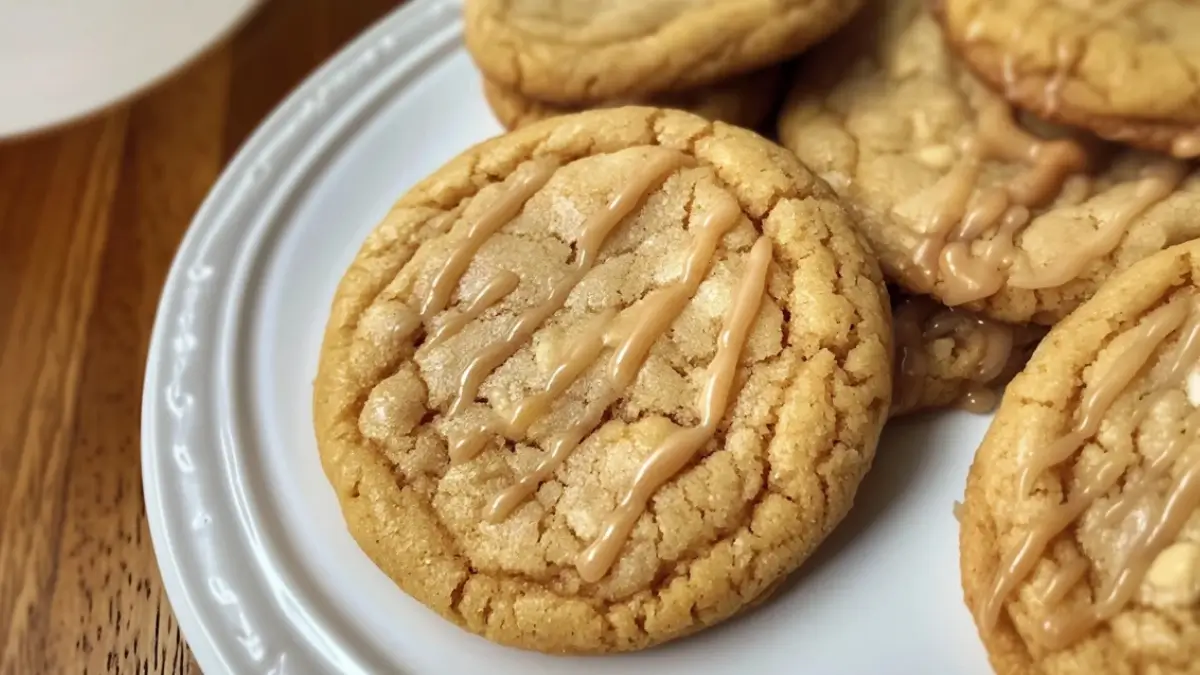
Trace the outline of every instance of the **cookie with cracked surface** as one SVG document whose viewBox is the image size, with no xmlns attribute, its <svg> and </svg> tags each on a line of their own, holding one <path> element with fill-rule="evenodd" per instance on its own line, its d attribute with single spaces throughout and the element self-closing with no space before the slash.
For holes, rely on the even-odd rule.
<svg viewBox="0 0 1200 675">
<path fill-rule="evenodd" d="M 685 110 L 712 120 L 717 120 L 748 128 L 756 128 L 770 117 L 779 101 L 783 84 L 783 67 L 775 66 L 695 89 L 649 97 L 643 105 Z M 527 97 L 509 88 L 485 79 L 483 85 L 485 98 L 496 117 L 505 127 L 511 130 L 552 117 L 578 112 L 579 109 L 550 104 Z M 624 102 L 611 102 L 602 107 L 614 107 L 627 104 Z"/>
<path fill-rule="evenodd" d="M 862 0 L 619 0 L 604 2 L 587 0 L 467 0 L 464 7 L 465 41 L 473 58 L 488 80 L 533 99 L 571 108 L 618 99 L 642 98 L 711 84 L 784 61 L 808 48 L 843 25 L 862 4 Z"/>
<path fill-rule="evenodd" d="M 1154 254 L 1107 282 L 1094 297 L 1051 330 L 1026 367 L 1010 385 L 970 471 L 960 518 L 961 573 L 965 597 L 997 673 L 1064 675 L 1091 673 L 1195 673 L 1200 657 L 1200 388 L 1200 240 Z"/>
<path fill-rule="evenodd" d="M 679 111 L 627 107 L 553 118 L 473 147 L 410 190 L 369 237 L 336 292 L 314 387 L 315 428 L 323 464 L 359 546 L 406 592 L 461 626 L 501 643 L 554 653 L 593 653 L 640 649 L 716 624 L 763 596 L 810 554 L 845 514 L 871 461 L 891 396 L 889 310 L 882 278 L 833 193 L 787 151 L 751 132 Z"/>
<path fill-rule="evenodd" d="M 968 73 L 946 49 L 938 24 L 919 0 L 873 1 L 847 29 L 801 60 L 794 86 L 780 116 L 780 140 L 830 184 L 854 211 L 890 279 L 909 292 L 931 295 L 948 306 L 962 306 L 1003 322 L 1052 324 L 1088 298 L 1106 278 L 1154 252 L 1200 236 L 1200 174 L 1191 165 L 1156 154 L 1120 147 L 1013 112 L 1008 103 Z"/>
<path fill-rule="evenodd" d="M 1016 104 L 1052 121 L 1088 128 L 1105 138 L 1186 158 L 1200 156 L 1200 53 L 1196 35 L 1200 35 L 1200 4 L 1178 0 L 1109 0 L 1083 3 L 1060 0 L 938 0 L 937 13 L 956 52 L 980 76 Z"/>
<path fill-rule="evenodd" d="M 893 311 L 894 343 L 896 347 L 892 417 L 932 409 L 955 407 L 978 413 L 992 412 L 1008 382 L 1023 366 L 1046 331 L 1040 326 L 998 322 L 965 310 L 947 308 L 924 296 L 899 296 Z"/>
</svg>

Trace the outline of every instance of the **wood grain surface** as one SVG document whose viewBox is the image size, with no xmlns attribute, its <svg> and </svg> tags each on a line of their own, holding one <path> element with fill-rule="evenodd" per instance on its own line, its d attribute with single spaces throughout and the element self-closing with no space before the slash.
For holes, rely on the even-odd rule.
<svg viewBox="0 0 1200 675">
<path fill-rule="evenodd" d="M 395 0 L 272 0 L 232 36 L 167 81 L 133 101 L 70 126 L 23 139 L 0 142 L 0 675 L 200 673 L 180 634 L 162 589 L 146 525 L 139 460 L 139 417 L 143 369 L 158 296 L 174 252 L 190 220 L 226 162 L 274 105 L 339 47 L 399 3 Z"/>
</svg>

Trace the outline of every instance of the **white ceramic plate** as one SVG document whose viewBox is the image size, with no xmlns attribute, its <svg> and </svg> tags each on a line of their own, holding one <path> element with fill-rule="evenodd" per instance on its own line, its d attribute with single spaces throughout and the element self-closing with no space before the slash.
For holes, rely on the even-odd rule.
<svg viewBox="0 0 1200 675">
<path fill-rule="evenodd" d="M 0 92 L 4 92 L 0 109 L 0 137 L 31 131 L 81 116 L 129 96 L 165 76 L 210 45 L 242 19 L 260 0 L 0 0 Z"/>
<path fill-rule="evenodd" d="M 891 425 L 852 515 L 785 589 L 762 608 L 696 636 L 637 654 L 599 658 L 559 658 L 500 647 L 460 630 L 404 595 L 358 549 L 347 532 L 332 490 L 322 474 L 311 428 L 310 398 L 321 334 L 335 285 L 361 242 L 399 194 L 470 144 L 500 132 L 480 95 L 479 78 L 462 47 L 457 4 L 450 0 L 415 0 L 371 30 L 309 79 L 253 136 L 214 190 L 178 252 L 162 298 L 147 369 L 143 416 L 144 481 L 153 539 L 169 597 L 198 660 L 208 673 L 487 673 L 491 675 L 550 673 L 692 675 L 739 672 L 833 675 L 990 672 L 958 589 L 957 524 L 951 512 L 988 419 L 954 412 Z"/>
</svg>

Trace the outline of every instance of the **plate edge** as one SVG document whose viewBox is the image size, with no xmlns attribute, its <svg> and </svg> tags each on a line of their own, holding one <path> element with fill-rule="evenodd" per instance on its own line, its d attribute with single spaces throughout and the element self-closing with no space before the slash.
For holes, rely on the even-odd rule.
<svg viewBox="0 0 1200 675">
<path fill-rule="evenodd" d="M 226 609 L 237 602 L 238 593 L 215 577 L 208 579 L 207 597 L 184 582 L 179 563 L 180 552 L 166 522 L 182 517 L 164 498 L 165 476 L 174 469 L 186 474 L 196 469 L 178 453 L 173 439 L 187 434 L 181 427 L 196 399 L 181 387 L 190 357 L 200 348 L 191 327 L 202 286 L 214 278 L 215 269 L 204 261 L 207 250 L 231 214 L 276 176 L 275 158 L 303 144 L 302 132 L 309 126 L 340 114 L 353 95 L 347 92 L 381 74 L 390 61 L 371 56 L 397 47 L 396 34 L 413 32 L 416 25 L 442 29 L 457 18 L 462 0 L 411 0 L 377 22 L 324 63 L 270 113 L 229 162 L 190 225 L 176 253 L 161 292 L 151 335 L 143 384 L 141 438 L 142 488 L 153 548 L 166 593 L 184 635 L 204 672 L 261 672 L 270 675 L 315 671 L 289 657 L 286 649 L 272 656 L 246 623 L 244 612 L 231 617 Z M 216 635 L 226 631 L 245 649 L 238 653 L 217 645 Z M 224 615 L 225 631 L 211 618 Z M 173 419 L 166 429 L 160 427 L 160 420 Z M 347 100 L 335 100 L 340 93 Z"/>
</svg>

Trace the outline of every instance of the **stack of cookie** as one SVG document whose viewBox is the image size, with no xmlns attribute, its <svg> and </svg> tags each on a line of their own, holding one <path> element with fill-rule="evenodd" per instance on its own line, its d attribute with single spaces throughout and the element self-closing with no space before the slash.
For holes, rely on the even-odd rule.
<svg viewBox="0 0 1200 675">
<path fill-rule="evenodd" d="M 467 0 L 467 37 L 497 114 L 516 130 L 469 149 L 405 195 L 368 240 L 337 291 L 316 381 L 315 419 L 322 458 L 359 545 L 407 592 L 455 622 L 498 642 L 560 654 L 638 650 L 712 625 L 765 598 L 810 555 L 849 510 L 888 416 L 952 404 L 988 411 L 1014 375 L 972 471 L 961 513 L 963 587 L 994 664 L 1000 673 L 1194 672 L 1200 634 L 1200 177 L 1181 156 L 1200 150 L 1196 52 L 1172 36 L 1200 34 L 1200 7 L 1162 0 L 1113 2 L 1101 9 L 1032 0 L 944 0 L 932 9 L 919 0 L 605 3 Z M 777 63 L 825 39 L 799 59 L 773 141 L 717 117 L 753 125 L 771 111 Z M 678 110 L 613 104 L 633 99 L 694 108 L 711 119 Z"/>
<path fill-rule="evenodd" d="M 1048 338 L 1011 387 L 973 466 L 961 514 L 963 586 L 993 664 L 1000 673 L 1194 672 L 1200 647 L 1200 413 L 1200 240 L 1200 176 L 1187 158 L 1200 152 L 1200 5 L 1176 2 L 1057 3 L 1040 0 L 943 0 L 931 8 L 916 0 L 870 2 L 853 24 L 802 62 L 778 122 L 779 140 L 828 183 L 854 214 L 891 284 L 920 299 L 902 300 L 894 316 L 898 348 L 896 407 L 899 411 L 946 398 L 937 387 L 931 338 L 944 334 L 949 316 L 974 310 L 976 332 L 1029 331 L 1013 324 L 1053 326 Z M 1003 379 L 1013 365 L 990 355 L 967 361 Z M 996 346 L 995 356 L 1022 339 L 973 337 Z M 962 339 L 950 351 L 965 354 Z"/>
<path fill-rule="evenodd" d="M 586 109 L 638 104 L 686 110 L 709 119 L 770 132 L 794 64 L 781 62 L 796 56 L 843 29 L 863 6 L 862 0 L 797 2 L 780 14 L 775 7 L 741 2 L 715 2 L 685 9 L 666 3 L 510 3 L 491 0 L 468 0 L 464 8 L 467 46 L 483 74 L 483 92 L 496 117 L 509 129 Z M 897 389 L 892 412 L 897 415 L 953 405 L 980 412 L 990 411 L 998 399 L 998 390 L 1024 362 L 1041 333 L 1036 327 L 994 321 L 968 310 L 939 308 L 923 300 L 905 301 L 897 295 L 895 311 L 903 320 L 897 336 Z M 837 36 L 811 59 L 818 64 L 861 32 L 852 30 Z M 816 65 L 821 73 L 836 71 L 842 64 Z M 810 72 L 796 78 L 805 82 Z M 919 316 L 921 325 L 910 325 Z"/>
<path fill-rule="evenodd" d="M 595 2 L 588 0 L 561 2 L 509 2 L 505 0 L 468 0 L 465 4 L 465 39 L 469 50 L 484 76 L 484 95 L 500 121 L 510 130 L 553 116 L 590 108 L 637 104 L 687 110 L 708 118 L 755 129 L 775 113 L 785 81 L 783 63 L 844 25 L 862 4 L 862 0 L 810 0 L 776 3 L 729 0 L 708 3 L 668 2 Z"/>
<path fill-rule="evenodd" d="M 1153 252 L 1200 236 L 1200 181 L 1187 163 L 1165 154 L 1103 142 L 1097 132 L 1158 149 L 1190 150 L 1185 119 L 1200 130 L 1200 90 L 1193 88 L 1191 119 L 1185 105 L 1121 108 L 1127 125 L 1119 126 L 1117 113 L 1081 112 L 1103 100 L 1122 100 L 1123 91 L 1102 96 L 1094 60 L 1140 69 L 1151 54 L 1171 55 L 1155 36 L 1156 6 L 1114 2 L 1104 9 L 1070 11 L 1040 2 L 941 2 L 934 12 L 917 0 L 869 3 L 850 26 L 803 60 L 778 121 L 779 140 L 833 187 L 848 208 L 854 211 L 890 282 L 903 292 L 930 297 L 947 306 L 977 312 L 977 318 L 1011 324 L 1053 325 L 1094 293 L 1107 278 Z M 915 338 L 938 333 L 926 329 L 897 335 L 902 360 L 918 366 L 918 371 L 898 374 L 899 402 L 945 403 L 946 393 L 926 399 L 921 388 L 923 359 L 903 356 L 935 349 Z M 1087 48 L 1086 39 L 1100 24 L 1114 27 L 1093 33 L 1099 43 L 1131 51 L 1111 53 Z M 978 372 L 1004 372 L 1001 358 L 980 359 Z M 988 398 L 983 390 L 973 387 L 956 393 L 972 403 Z M 1095 122 L 1092 128 L 1060 126 L 1047 119 Z M 1106 77 L 1122 83 L 1129 73 L 1112 71 Z M 992 338 L 998 355 L 1009 337 Z M 1052 65 L 1039 61 L 1047 50 L 1056 56 Z M 1188 64 L 1163 64 L 1170 73 Z M 1146 44 L 1125 44 L 1143 34 Z"/>
</svg>

